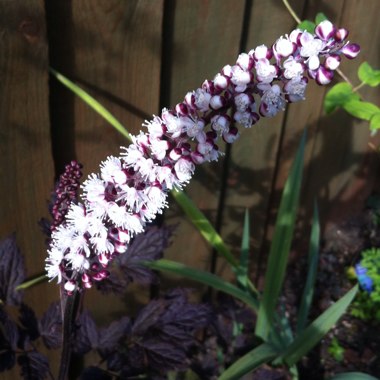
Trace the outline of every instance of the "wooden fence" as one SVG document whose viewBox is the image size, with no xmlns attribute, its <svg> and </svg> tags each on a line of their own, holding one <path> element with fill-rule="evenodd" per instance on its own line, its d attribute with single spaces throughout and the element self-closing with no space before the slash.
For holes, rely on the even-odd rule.
<svg viewBox="0 0 380 380">
<path fill-rule="evenodd" d="M 138 133 L 143 120 L 159 113 L 163 106 L 172 107 L 190 90 L 197 88 L 205 78 L 213 78 L 223 65 L 234 62 L 240 50 L 247 51 L 263 43 L 269 45 L 278 37 L 294 29 L 295 23 L 280 0 L 74 0 L 0 0 L 0 236 L 5 237 L 15 230 L 30 276 L 42 271 L 46 254 L 43 237 L 37 224 L 40 218 L 47 215 L 47 203 L 55 178 L 62 170 L 64 164 L 75 158 L 84 164 L 85 173 L 96 171 L 101 160 L 111 154 L 118 154 L 120 146 L 127 142 L 90 108 L 49 76 L 48 67 L 53 67 L 78 83 L 100 101 L 133 133 Z M 307 223 L 314 197 L 318 200 L 323 224 L 326 228 L 361 209 L 377 178 L 378 154 L 368 147 L 369 141 L 376 146 L 379 142 L 376 137 L 370 138 L 367 124 L 349 117 L 342 111 L 329 116 L 324 115 L 322 104 L 326 89 L 310 84 L 306 101 L 289 106 L 286 111 L 271 119 L 262 119 L 258 125 L 246 131 L 221 162 L 200 167 L 186 191 L 220 230 L 222 235 L 233 249 L 239 248 L 244 210 L 249 209 L 252 224 L 251 238 L 252 256 L 258 260 L 265 252 L 281 190 L 303 130 L 308 126 L 308 135 L 300 217 L 303 224 Z M 343 63 L 342 70 L 357 84 L 356 69 L 364 59 L 376 67 L 380 67 L 379 44 L 379 0 L 294 0 L 290 3 L 302 18 L 312 18 L 321 11 L 337 24 L 349 28 L 351 40 L 360 43 L 363 51 L 357 60 Z M 198 268 L 209 269 L 212 255 L 209 247 L 172 202 L 165 217 L 168 222 L 181 222 L 174 243 L 167 253 L 168 257 Z M 59 294 L 56 284 L 44 284 L 27 292 L 27 303 L 37 305 L 40 312 Z M 110 296 L 94 306 L 101 322 L 110 311 L 119 311 L 121 306 Z M 363 89 L 361 93 L 370 101 L 379 102 L 379 89 Z M 226 269 L 218 260 L 216 270 L 220 273 Z M 89 298 L 100 297 L 93 291 Z"/>
</svg>

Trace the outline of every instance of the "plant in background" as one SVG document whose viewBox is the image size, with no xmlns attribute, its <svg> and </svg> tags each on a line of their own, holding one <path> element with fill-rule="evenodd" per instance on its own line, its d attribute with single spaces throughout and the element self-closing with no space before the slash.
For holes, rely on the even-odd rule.
<svg viewBox="0 0 380 380">
<path fill-rule="evenodd" d="M 337 338 L 336 337 L 332 337 L 334 338 L 332 339 L 329 348 L 328 346 L 328 351 L 331 356 L 337 361 L 340 362 L 344 359 L 344 354 L 345 350 L 344 349 L 340 344 Z"/>
<path fill-rule="evenodd" d="M 362 291 L 357 296 L 351 307 L 351 313 L 356 317 L 365 320 L 380 321 L 380 248 L 372 248 L 362 252 L 360 262 L 355 267 L 355 272 Z"/>
</svg>

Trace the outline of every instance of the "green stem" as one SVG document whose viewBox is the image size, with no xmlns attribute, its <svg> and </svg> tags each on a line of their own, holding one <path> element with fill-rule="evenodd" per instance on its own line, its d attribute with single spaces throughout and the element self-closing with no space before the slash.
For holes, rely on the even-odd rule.
<svg viewBox="0 0 380 380">
<path fill-rule="evenodd" d="M 285 6 L 290 14 L 294 19 L 297 23 L 298 24 L 302 23 L 301 22 L 301 20 L 298 16 L 294 10 L 290 5 L 288 1 L 289 0 L 283 0 L 283 2 Z"/>
<path fill-rule="evenodd" d="M 360 84 L 353 88 L 353 92 L 358 92 L 358 90 L 364 86 L 366 85 L 364 84 L 366 83 L 362 82 Z"/>
<path fill-rule="evenodd" d="M 47 276 L 45 274 L 41 274 L 36 276 L 30 280 L 28 280 L 22 283 L 15 288 L 15 290 L 23 290 L 31 287 L 40 283 L 44 282 L 48 280 Z"/>
</svg>

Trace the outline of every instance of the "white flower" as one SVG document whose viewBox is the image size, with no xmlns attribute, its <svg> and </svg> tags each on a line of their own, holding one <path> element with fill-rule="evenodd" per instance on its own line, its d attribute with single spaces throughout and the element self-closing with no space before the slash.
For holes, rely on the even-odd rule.
<svg viewBox="0 0 380 380">
<path fill-rule="evenodd" d="M 71 264 L 72 269 L 82 273 L 83 272 L 89 269 L 90 265 L 89 261 L 85 258 L 82 254 L 74 252 L 71 252 L 65 255 L 65 259 Z"/>
<path fill-rule="evenodd" d="M 150 147 L 152 152 L 158 160 L 162 160 L 166 156 L 166 152 L 169 148 L 169 144 L 168 141 L 164 140 L 156 139 L 151 139 L 150 142 Z"/>
<path fill-rule="evenodd" d="M 305 31 L 302 34 L 300 38 L 300 42 L 302 46 L 300 50 L 300 54 L 302 57 L 309 58 L 305 61 L 310 70 L 317 70 L 320 64 L 319 57 L 320 52 L 324 49 L 325 43 L 320 39 L 315 37 L 311 34 Z"/>
<path fill-rule="evenodd" d="M 275 54 L 281 57 L 287 57 L 291 55 L 295 50 L 295 44 L 294 44 L 290 41 L 288 36 L 286 35 L 285 37 L 281 36 L 275 43 L 273 48 L 275 52 Z"/>
<path fill-rule="evenodd" d="M 84 198 L 89 202 L 98 202 L 104 200 L 106 183 L 95 174 L 94 173 L 89 175 L 88 179 L 84 182 L 82 186 L 84 194 Z"/>
<path fill-rule="evenodd" d="M 242 92 L 246 90 L 247 86 L 248 82 L 249 84 L 251 80 L 251 75 L 249 71 L 244 70 L 240 67 L 238 65 L 234 65 L 232 68 L 232 73 L 231 82 L 236 86 L 235 89 L 236 92 Z"/>
<path fill-rule="evenodd" d="M 95 236 L 90 239 L 90 240 L 94 247 L 97 254 L 112 253 L 113 253 L 114 249 L 114 246 L 111 241 L 107 238 L 107 234 L 105 235 Z"/>
<path fill-rule="evenodd" d="M 183 127 L 180 118 L 179 118 L 166 109 L 163 109 L 162 114 L 162 118 L 165 123 L 167 130 L 172 136 L 172 138 L 176 138 L 180 136 L 183 131 Z"/>
<path fill-rule="evenodd" d="M 47 262 L 45 265 L 45 269 L 49 278 L 49 281 L 51 281 L 55 278 L 57 277 L 57 283 L 60 283 L 62 280 L 62 272 L 60 266 L 60 262 L 51 261 L 48 259 L 47 258 Z"/>
<path fill-rule="evenodd" d="M 209 109 L 209 102 L 210 104 L 211 95 L 202 89 L 198 88 L 194 93 L 193 91 L 195 105 L 199 111 L 204 112 L 208 111 Z"/>
<path fill-rule="evenodd" d="M 268 117 L 272 117 L 276 115 L 280 110 L 284 110 L 286 103 L 280 88 L 278 85 L 271 85 L 273 86 L 267 85 L 269 86 L 262 96 L 260 107 L 260 113 L 264 116 Z"/>
<path fill-rule="evenodd" d="M 307 84 L 307 79 L 305 78 L 297 77 L 290 80 L 290 81 L 285 84 L 284 89 L 286 93 L 288 96 L 289 101 L 294 102 L 296 102 L 305 99 L 305 92 Z"/>
<path fill-rule="evenodd" d="M 84 205 L 80 203 L 78 205 L 71 203 L 70 207 L 66 216 L 66 217 L 68 224 L 74 226 L 76 231 L 80 234 L 84 234 L 88 229 L 88 226 L 89 222 L 86 213 L 86 209 Z"/>
<path fill-rule="evenodd" d="M 103 161 L 100 167 L 101 167 L 101 176 L 104 181 L 110 182 L 114 182 L 117 184 L 124 184 L 128 178 L 123 170 L 122 165 L 120 159 L 112 156 L 108 156 L 106 161 Z"/>
<path fill-rule="evenodd" d="M 288 79 L 292 79 L 298 77 L 300 77 L 304 71 L 304 68 L 302 64 L 298 62 L 297 61 L 293 56 L 291 56 L 286 60 L 285 60 L 283 64 L 284 72 L 284 77 Z"/>
<path fill-rule="evenodd" d="M 149 134 L 150 137 L 154 139 L 158 139 L 158 138 L 162 137 L 163 133 L 162 121 L 159 117 L 154 115 L 152 120 L 148 121 L 147 119 L 143 124 L 143 126 L 147 127 Z"/>
<path fill-rule="evenodd" d="M 229 128 L 230 124 L 230 121 L 228 116 L 226 115 L 215 115 L 211 120 L 211 124 L 213 129 L 218 132 L 223 133 L 227 132 Z"/>
<path fill-rule="evenodd" d="M 265 58 L 261 59 L 259 59 L 255 64 L 256 74 L 257 72 L 257 78 L 260 82 L 265 83 L 271 83 L 273 80 L 277 75 L 277 71 L 275 66 L 270 64 L 269 60 Z"/>
<path fill-rule="evenodd" d="M 175 163 L 174 168 L 177 177 L 181 183 L 183 183 L 188 182 L 191 178 L 192 175 L 195 168 L 193 163 L 187 159 L 181 158 Z"/>
</svg>

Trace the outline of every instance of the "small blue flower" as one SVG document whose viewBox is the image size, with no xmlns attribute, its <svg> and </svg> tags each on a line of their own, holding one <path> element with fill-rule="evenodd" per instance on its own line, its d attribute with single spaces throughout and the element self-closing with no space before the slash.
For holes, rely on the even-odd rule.
<svg viewBox="0 0 380 380">
<path fill-rule="evenodd" d="M 367 268 L 363 267 L 360 263 L 355 265 L 355 270 L 358 280 L 359 283 L 363 290 L 364 290 L 369 293 L 373 292 L 374 286 L 372 278 L 367 275 Z"/>
</svg>

